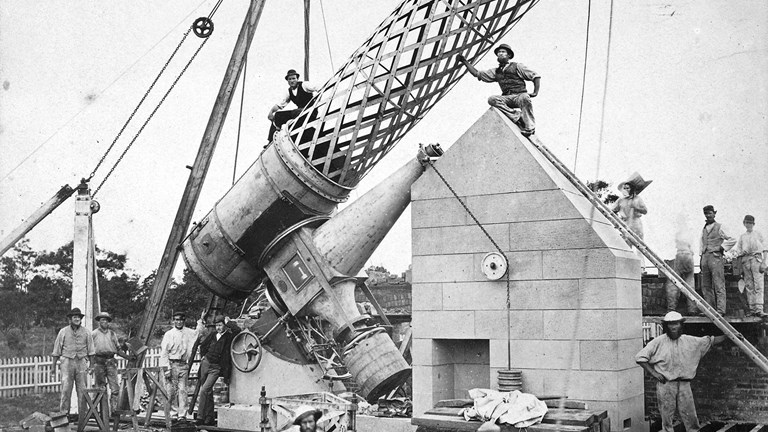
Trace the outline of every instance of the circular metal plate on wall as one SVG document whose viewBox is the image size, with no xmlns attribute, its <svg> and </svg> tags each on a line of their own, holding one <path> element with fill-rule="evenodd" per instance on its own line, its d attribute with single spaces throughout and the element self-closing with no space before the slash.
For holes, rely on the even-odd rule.
<svg viewBox="0 0 768 432">
<path fill-rule="evenodd" d="M 481 270 L 486 277 L 490 280 L 498 280 L 503 277 L 507 270 L 508 264 L 505 256 L 497 252 L 492 252 L 485 255 L 481 263 Z"/>
</svg>

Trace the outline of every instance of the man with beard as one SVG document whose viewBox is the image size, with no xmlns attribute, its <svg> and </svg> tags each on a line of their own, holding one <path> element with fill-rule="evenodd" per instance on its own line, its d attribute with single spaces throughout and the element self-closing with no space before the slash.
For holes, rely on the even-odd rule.
<svg viewBox="0 0 768 432">
<path fill-rule="evenodd" d="M 463 55 L 458 55 L 457 59 L 466 66 L 471 75 L 484 82 L 497 82 L 501 88 L 503 94 L 499 96 L 491 96 L 488 100 L 488 104 L 498 109 L 519 126 L 524 136 L 529 136 L 535 132 L 535 122 L 531 99 L 537 96 L 540 88 L 540 75 L 529 69 L 523 64 L 511 61 L 515 54 L 508 44 L 500 44 L 494 51 L 499 64 L 498 68 L 479 71 L 467 61 Z M 533 92 L 528 92 L 525 81 L 532 81 L 534 86 Z"/>
<path fill-rule="evenodd" d="M 73 308 L 67 315 L 70 324 L 60 330 L 55 340 L 52 355 L 51 375 L 55 375 L 56 368 L 59 358 L 61 358 L 61 396 L 58 410 L 69 414 L 72 389 L 76 387 L 77 396 L 79 401 L 87 385 L 86 374 L 92 370 L 89 364 L 93 365 L 93 358 L 95 351 L 93 339 L 90 331 L 81 326 L 82 320 L 84 316 L 79 308 Z"/>
<path fill-rule="evenodd" d="M 317 432 L 317 421 L 321 418 L 323 414 L 321 410 L 313 408 L 309 406 L 302 406 L 297 409 L 293 425 L 298 426 L 299 432 Z"/>
<path fill-rule="evenodd" d="M 657 393 L 659 409 L 662 419 L 662 430 L 666 432 L 674 432 L 672 420 L 676 410 L 687 432 L 695 432 L 700 429 L 690 384 L 691 380 L 695 377 L 697 368 L 701 359 L 713 345 L 721 343 L 725 340 L 725 336 L 710 336 L 696 337 L 683 334 L 682 327 L 685 318 L 677 312 L 673 311 L 666 314 L 662 321 L 665 333 L 653 339 L 636 355 L 636 362 L 657 381 Z"/>
<path fill-rule="evenodd" d="M 199 376 L 201 384 L 200 390 L 197 422 L 197 426 L 209 426 L 214 425 L 214 411 L 213 388 L 218 378 L 223 377 L 225 384 L 229 383 L 231 368 L 230 345 L 235 333 L 239 332 L 240 328 L 230 319 L 218 314 L 213 320 L 216 330 L 207 336 L 200 345 L 201 362 Z"/>
</svg>

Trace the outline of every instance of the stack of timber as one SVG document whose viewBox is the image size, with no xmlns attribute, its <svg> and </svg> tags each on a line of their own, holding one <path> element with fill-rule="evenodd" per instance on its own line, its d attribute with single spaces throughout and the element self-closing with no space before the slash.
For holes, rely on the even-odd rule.
<svg viewBox="0 0 768 432">
<path fill-rule="evenodd" d="M 610 420 L 605 410 L 601 411 L 587 410 L 584 402 L 566 400 L 560 410 L 560 400 L 546 397 L 538 397 L 546 403 L 549 409 L 541 423 L 528 427 L 528 432 L 610 432 Z M 466 421 L 461 414 L 462 408 L 473 406 L 473 401 L 469 399 L 452 399 L 438 402 L 436 406 L 419 416 L 412 418 L 412 424 L 418 427 L 417 432 L 475 432 L 483 423 L 479 421 Z M 519 432 L 513 425 L 500 425 L 501 432 Z"/>
</svg>

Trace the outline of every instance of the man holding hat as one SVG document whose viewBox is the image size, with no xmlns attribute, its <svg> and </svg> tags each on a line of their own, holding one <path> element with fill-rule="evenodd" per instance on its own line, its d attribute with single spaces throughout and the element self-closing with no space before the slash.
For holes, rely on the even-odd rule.
<svg viewBox="0 0 768 432">
<path fill-rule="evenodd" d="M 466 66 L 471 75 L 484 82 L 497 82 L 501 88 L 502 95 L 489 97 L 488 104 L 498 109 L 519 126 L 523 135 L 528 136 L 535 132 L 535 121 L 531 99 L 537 96 L 540 88 L 540 75 L 520 63 L 512 62 L 515 53 L 508 44 L 501 44 L 493 50 L 499 64 L 498 68 L 479 71 L 467 61 L 463 55 L 458 55 L 457 59 Z M 528 92 L 525 81 L 532 81 L 534 86 L 533 92 Z"/>
<path fill-rule="evenodd" d="M 299 426 L 299 432 L 316 432 L 317 428 L 317 422 L 323 415 L 322 411 L 309 406 L 300 406 L 296 411 L 296 416 L 292 424 Z"/>
<path fill-rule="evenodd" d="M 95 350 L 95 355 L 93 358 L 93 365 L 95 385 L 105 389 L 109 384 L 110 404 L 110 410 L 115 410 L 119 391 L 117 376 L 117 362 L 114 356 L 116 354 L 126 359 L 130 359 L 130 357 L 124 350 L 120 348 L 120 344 L 114 331 L 110 329 L 110 325 L 112 318 L 110 314 L 106 312 L 100 312 L 95 318 L 98 324 L 97 328 L 91 332 Z"/>
<path fill-rule="evenodd" d="M 754 230 L 755 220 L 754 216 L 750 215 L 746 215 L 743 221 L 746 231 L 739 238 L 734 248 L 727 254 L 732 257 L 740 257 L 742 268 L 750 315 L 762 318 L 767 316 L 763 310 L 764 296 L 764 273 L 766 269 L 766 258 L 768 258 L 768 246 L 765 242 L 762 235 L 759 231 Z"/>
<path fill-rule="evenodd" d="M 55 375 L 56 368 L 59 358 L 61 358 L 61 394 L 59 411 L 69 413 L 71 396 L 73 384 L 76 388 L 78 400 L 80 400 L 87 385 L 86 380 L 86 373 L 91 371 L 88 361 L 92 365 L 95 352 L 93 339 L 90 332 L 80 325 L 84 316 L 79 308 L 73 308 L 67 315 L 70 324 L 59 331 L 53 346 L 51 374 Z"/>
<path fill-rule="evenodd" d="M 213 320 L 216 330 L 208 335 L 200 345 L 201 360 L 199 379 L 201 383 L 199 400 L 197 425 L 211 425 L 215 424 L 214 415 L 213 387 L 219 377 L 223 377 L 225 383 L 229 383 L 231 368 L 230 346 L 235 333 L 239 332 L 240 328 L 232 321 L 218 314 Z M 230 331 L 229 325 L 234 331 Z"/>
<path fill-rule="evenodd" d="M 636 356 L 636 362 L 657 381 L 657 393 L 659 409 L 662 419 L 662 430 L 666 432 L 674 432 L 673 419 L 676 410 L 687 432 L 695 432 L 700 429 L 690 384 L 691 380 L 695 377 L 697 368 L 701 359 L 713 345 L 721 343 L 725 340 L 725 336 L 712 336 L 696 337 L 683 334 L 682 327 L 684 320 L 683 316 L 677 312 L 673 311 L 666 314 L 662 320 L 665 333 L 651 340 Z"/>
<path fill-rule="evenodd" d="M 173 317 L 173 327 L 165 333 L 161 342 L 161 352 L 159 364 L 163 369 L 168 385 L 168 392 L 172 405 L 176 406 L 181 418 L 186 418 L 188 396 L 187 392 L 188 382 L 188 361 L 194 355 L 193 350 L 195 342 L 205 329 L 203 321 L 206 312 L 204 310 L 195 330 L 185 327 L 186 314 L 182 312 L 174 312 Z"/>
<path fill-rule="evenodd" d="M 701 237 L 701 258 L 700 262 L 703 297 L 711 306 L 715 307 L 720 315 L 726 315 L 726 295 L 724 271 L 723 253 L 730 250 L 736 243 L 736 239 L 727 234 L 720 223 L 715 221 L 716 211 L 712 205 L 707 205 L 702 209 L 706 220 Z"/>
<path fill-rule="evenodd" d="M 268 115 L 268 119 L 272 122 L 268 136 L 268 142 L 272 141 L 275 132 L 290 120 L 296 118 L 304 108 L 308 105 L 319 89 L 308 82 L 299 81 L 300 74 L 295 69 L 289 69 L 285 77 L 289 86 L 282 100 L 272 107 Z M 282 111 L 291 101 L 298 109 Z"/>
</svg>

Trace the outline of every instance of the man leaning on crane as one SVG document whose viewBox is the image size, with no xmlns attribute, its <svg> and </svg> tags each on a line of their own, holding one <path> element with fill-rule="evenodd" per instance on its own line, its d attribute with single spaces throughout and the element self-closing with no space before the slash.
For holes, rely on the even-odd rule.
<svg viewBox="0 0 768 432">
<path fill-rule="evenodd" d="M 165 333 L 161 342 L 161 352 L 159 364 L 163 369 L 168 385 L 168 393 L 173 405 L 177 405 L 176 411 L 181 418 L 186 418 L 188 396 L 187 392 L 188 378 L 188 362 L 192 355 L 195 342 L 201 335 L 205 327 L 203 320 L 206 311 L 203 312 L 195 330 L 185 327 L 186 314 L 182 312 L 174 312 L 173 317 L 173 327 Z"/>
<path fill-rule="evenodd" d="M 489 97 L 488 104 L 498 109 L 519 126 L 524 137 L 535 133 L 535 122 L 531 99 L 537 96 L 540 88 L 540 75 L 520 63 L 510 61 L 514 56 L 514 52 L 508 44 L 501 44 L 493 50 L 499 64 L 498 68 L 478 71 L 473 65 L 469 63 L 463 55 L 458 55 L 457 59 L 466 66 L 471 75 L 484 82 L 497 82 L 501 88 L 502 95 Z M 532 81 L 534 85 L 533 92 L 527 92 L 526 81 Z"/>
<path fill-rule="evenodd" d="M 275 132 L 290 120 L 296 118 L 304 108 L 308 105 L 319 89 L 308 82 L 299 81 L 300 74 L 293 69 L 289 69 L 284 79 L 288 82 L 289 87 L 285 93 L 281 101 L 272 107 L 268 115 L 268 119 L 272 122 L 270 128 L 268 135 L 268 142 L 272 141 Z M 291 110 L 281 111 L 291 102 L 296 105 L 297 109 Z"/>
</svg>

